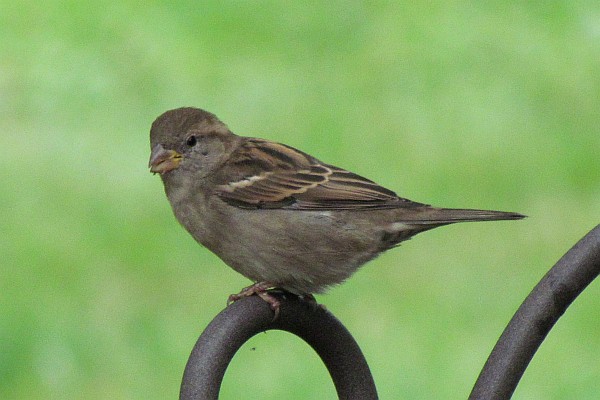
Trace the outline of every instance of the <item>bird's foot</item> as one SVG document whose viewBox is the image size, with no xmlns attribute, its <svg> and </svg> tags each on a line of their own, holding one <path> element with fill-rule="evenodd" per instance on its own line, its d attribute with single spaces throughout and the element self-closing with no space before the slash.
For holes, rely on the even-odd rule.
<svg viewBox="0 0 600 400">
<path fill-rule="evenodd" d="M 277 319 L 279 315 L 280 306 L 281 304 L 279 299 L 268 291 L 276 288 L 275 286 L 267 282 L 258 282 L 241 290 L 239 293 L 230 295 L 228 298 L 227 305 L 232 303 L 245 297 L 256 295 L 266 302 L 271 308 L 274 312 L 274 316 L 273 320 Z"/>
</svg>

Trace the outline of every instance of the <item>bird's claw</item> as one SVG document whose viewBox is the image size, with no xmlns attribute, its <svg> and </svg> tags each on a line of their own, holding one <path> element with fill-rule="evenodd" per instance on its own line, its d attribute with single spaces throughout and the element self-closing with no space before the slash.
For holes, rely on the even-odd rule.
<svg viewBox="0 0 600 400">
<path fill-rule="evenodd" d="M 275 286 L 267 282 L 258 282 L 241 290 L 239 293 L 230 295 L 228 298 L 227 305 L 231 305 L 230 304 L 245 297 L 256 295 L 266 302 L 271 308 L 274 312 L 274 316 L 273 320 L 277 319 L 279 315 L 280 307 L 281 303 L 279 299 L 268 291 L 275 288 Z"/>
</svg>

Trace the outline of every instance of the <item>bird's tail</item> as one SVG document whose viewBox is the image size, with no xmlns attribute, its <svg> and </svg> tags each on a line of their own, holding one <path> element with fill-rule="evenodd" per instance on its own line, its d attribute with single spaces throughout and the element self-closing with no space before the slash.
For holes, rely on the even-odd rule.
<svg viewBox="0 0 600 400">
<path fill-rule="evenodd" d="M 437 227 L 460 222 L 468 222 L 523 219 L 524 215 L 512 212 L 465 209 L 455 209 L 439 208 L 427 206 L 422 206 L 403 210 L 396 217 L 393 223 L 389 226 L 382 240 L 382 248 L 386 249 L 397 246 L 401 242 L 410 238 L 415 235 L 432 229 Z"/>
<path fill-rule="evenodd" d="M 455 209 L 428 207 L 423 207 L 421 212 L 416 212 L 418 209 L 413 209 L 411 215 L 406 215 L 406 219 L 401 216 L 397 222 L 409 223 L 412 225 L 429 225 L 448 224 L 462 222 L 495 221 L 496 220 L 515 220 L 524 218 L 527 216 L 517 213 L 511 212 L 483 210 L 465 209 Z"/>
</svg>

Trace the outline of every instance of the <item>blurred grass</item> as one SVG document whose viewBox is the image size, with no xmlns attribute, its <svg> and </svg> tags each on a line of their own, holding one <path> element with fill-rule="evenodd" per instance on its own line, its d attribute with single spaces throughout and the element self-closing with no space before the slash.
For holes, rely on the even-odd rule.
<svg viewBox="0 0 600 400">
<path fill-rule="evenodd" d="M 600 6 L 595 2 L 441 2 L 417 4 L 330 2 L 326 4 L 287 2 L 100 2 L 50 1 L 45 3 L 0 1 L 0 177 L 2 278 L 0 284 L 0 398 L 175 399 L 186 359 L 198 334 L 223 306 L 227 295 L 248 283 L 199 246 L 175 223 L 158 179 L 147 172 L 149 125 L 155 117 L 167 109 L 191 104 L 214 111 L 236 132 L 284 142 L 367 176 L 412 199 L 442 206 L 505 209 L 531 215 L 526 221 L 455 226 L 428 233 L 375 260 L 344 285 L 319 298 L 345 323 L 360 343 L 373 370 L 381 398 L 465 398 L 492 346 L 515 309 L 548 268 L 600 219 Z M 515 395 L 515 399 L 594 398 L 600 390 L 599 284 L 595 282 L 561 319 L 533 361 Z M 305 345 L 283 333 L 271 332 L 257 337 L 240 351 L 226 376 L 221 398 L 335 398 L 335 392 L 319 360 Z"/>
</svg>

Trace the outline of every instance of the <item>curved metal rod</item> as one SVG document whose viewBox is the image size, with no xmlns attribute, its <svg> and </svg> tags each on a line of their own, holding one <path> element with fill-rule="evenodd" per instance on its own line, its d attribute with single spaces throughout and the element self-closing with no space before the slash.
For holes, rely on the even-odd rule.
<svg viewBox="0 0 600 400">
<path fill-rule="evenodd" d="M 273 312 L 266 302 L 254 295 L 237 301 L 226 308 L 212 321 L 201 335 L 193 349 L 184 372 L 179 398 L 183 400 L 202 399 L 218 399 L 221 383 L 227 367 L 238 349 L 249 339 L 258 333 L 272 329 L 284 330 L 299 336 L 315 350 L 324 362 L 333 380 L 339 399 L 378 399 L 375 385 L 367 363 L 358 345 L 346 328 L 329 312 L 315 304 L 300 300 L 295 296 L 287 294 L 281 300 L 280 316 L 273 322 Z"/>
<path fill-rule="evenodd" d="M 503 400 L 510 398 L 530 361 L 552 327 L 573 301 L 600 273 L 600 225 L 598 225 L 568 251 L 542 279 L 521 305 L 504 331 L 490 355 L 471 392 L 469 399 Z"/>
</svg>

